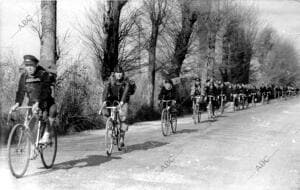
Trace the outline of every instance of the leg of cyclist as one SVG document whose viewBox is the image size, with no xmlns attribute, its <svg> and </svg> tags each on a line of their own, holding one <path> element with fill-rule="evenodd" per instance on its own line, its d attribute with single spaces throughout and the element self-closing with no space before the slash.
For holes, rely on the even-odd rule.
<svg viewBox="0 0 300 190">
<path fill-rule="evenodd" d="M 51 137 L 53 127 L 57 113 L 57 107 L 54 101 L 49 101 L 40 107 L 43 112 L 43 122 L 45 125 L 45 130 L 43 134 L 43 136 L 39 142 L 39 143 L 46 144 L 44 143 L 49 143 L 51 139 L 50 137 Z"/>
<path fill-rule="evenodd" d="M 128 103 L 125 103 L 122 107 L 120 111 L 120 119 L 122 123 L 121 132 L 121 140 L 120 138 L 121 147 L 124 147 L 125 145 L 124 141 L 125 137 L 125 133 L 128 129 L 128 126 L 129 128 L 127 117 L 128 119 Z"/>
</svg>

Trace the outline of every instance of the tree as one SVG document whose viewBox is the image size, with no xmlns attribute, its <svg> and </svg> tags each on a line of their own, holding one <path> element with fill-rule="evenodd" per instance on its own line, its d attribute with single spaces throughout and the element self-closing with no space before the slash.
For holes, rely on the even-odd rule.
<svg viewBox="0 0 300 190">
<path fill-rule="evenodd" d="M 41 36 L 40 63 L 43 67 L 51 72 L 56 73 L 56 62 L 57 58 L 56 43 L 56 13 L 57 1 L 55 0 L 42 0 L 41 3 L 41 23 L 42 29 Z"/>
<path fill-rule="evenodd" d="M 148 69 L 149 91 L 149 105 L 153 110 L 154 104 L 155 81 L 156 71 L 156 54 L 158 37 L 160 33 L 160 28 L 164 21 L 165 21 L 167 14 L 167 0 L 145 0 L 144 3 L 144 9 L 151 23 L 151 28 L 150 37 L 148 41 L 147 47 L 148 55 L 148 65 L 149 63 Z"/>
<path fill-rule="evenodd" d="M 299 74 L 300 74 L 298 57 L 295 48 L 290 41 L 280 38 L 273 28 L 267 27 L 261 31 L 257 39 L 256 44 L 256 55 L 259 65 L 257 72 L 259 73 L 257 78 L 258 84 L 272 84 L 284 86 L 287 85 L 295 85 L 299 79 Z"/>
<path fill-rule="evenodd" d="M 186 55 L 187 54 L 190 43 L 190 38 L 192 34 L 194 25 L 197 20 L 198 14 L 197 9 L 194 7 L 196 4 L 194 0 L 180 0 L 181 18 L 181 28 L 179 32 L 177 33 L 175 41 L 175 48 L 173 56 L 171 62 L 170 76 L 173 77 L 179 77 L 181 72 L 181 68 Z"/>
<path fill-rule="evenodd" d="M 124 6 L 127 2 L 127 0 L 120 0 L 116 1 L 112 0 L 107 0 L 107 5 L 108 9 L 103 18 L 104 18 L 104 23 L 105 43 L 103 64 L 102 71 L 102 76 L 104 80 L 106 80 L 114 69 L 117 64 L 118 66 L 119 45 L 120 42 L 119 37 L 119 33 L 120 19 L 121 11 Z"/>
<path fill-rule="evenodd" d="M 132 70 L 138 68 L 137 63 L 140 57 L 139 56 L 140 43 L 138 39 L 138 35 L 141 28 L 136 20 L 141 13 L 136 10 L 132 10 L 120 17 L 123 6 L 125 5 L 127 1 L 113 1 L 107 0 L 105 5 L 98 1 L 96 8 L 92 8 L 88 10 L 87 19 L 87 24 L 85 25 L 80 24 L 79 29 L 83 42 L 89 50 L 90 50 L 95 63 L 95 67 L 97 71 L 97 78 L 103 81 L 107 80 L 114 68 L 117 64 L 122 65 L 126 71 Z"/>
</svg>

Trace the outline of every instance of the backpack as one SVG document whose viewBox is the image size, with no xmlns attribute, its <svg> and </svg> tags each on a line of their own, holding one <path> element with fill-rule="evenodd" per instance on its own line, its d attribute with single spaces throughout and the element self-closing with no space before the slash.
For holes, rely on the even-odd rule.
<svg viewBox="0 0 300 190">
<path fill-rule="evenodd" d="M 128 95 L 130 96 L 134 94 L 136 90 L 136 86 L 135 81 L 131 80 L 127 81 L 129 82 L 129 86 Z"/>
</svg>

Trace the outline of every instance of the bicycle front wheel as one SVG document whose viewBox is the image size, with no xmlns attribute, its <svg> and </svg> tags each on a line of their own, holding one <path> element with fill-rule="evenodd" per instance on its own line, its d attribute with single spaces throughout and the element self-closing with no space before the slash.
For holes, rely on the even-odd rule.
<svg viewBox="0 0 300 190">
<path fill-rule="evenodd" d="M 21 124 L 16 124 L 13 128 L 10 133 L 8 141 L 8 159 L 9 167 L 12 173 L 12 175 L 18 178 L 22 177 L 25 173 L 28 167 L 29 163 L 31 146 L 30 145 L 30 139 L 27 133 L 27 130 L 25 126 Z"/>
<path fill-rule="evenodd" d="M 114 125 L 112 120 L 113 119 L 109 118 L 106 123 L 106 127 L 105 140 L 105 144 L 106 152 L 107 156 L 110 156 L 112 152 L 113 148 L 113 125 Z"/>
<path fill-rule="evenodd" d="M 41 145 L 40 150 L 41 148 L 41 159 L 44 166 L 44 167 L 48 169 L 52 167 L 54 163 L 56 157 L 57 149 L 57 136 L 56 127 L 53 126 L 53 129 L 51 129 L 50 136 L 50 143 L 49 143 L 45 145 Z"/>
<path fill-rule="evenodd" d="M 161 124 L 162 132 L 163 136 L 167 136 L 169 132 L 169 125 L 168 114 L 166 109 L 165 108 L 162 112 L 161 117 Z"/>
</svg>

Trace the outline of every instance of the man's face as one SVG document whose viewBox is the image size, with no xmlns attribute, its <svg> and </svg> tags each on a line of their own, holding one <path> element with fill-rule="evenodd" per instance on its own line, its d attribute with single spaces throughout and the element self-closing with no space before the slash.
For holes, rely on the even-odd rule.
<svg viewBox="0 0 300 190">
<path fill-rule="evenodd" d="M 33 75 L 34 74 L 36 70 L 36 66 L 25 66 L 25 68 L 27 72 L 29 75 Z"/>
<path fill-rule="evenodd" d="M 168 82 L 164 83 L 164 86 L 166 90 L 170 90 L 172 87 L 173 86 L 169 83 Z"/>
<path fill-rule="evenodd" d="M 200 81 L 195 81 L 196 86 L 197 85 L 200 85 Z"/>
<path fill-rule="evenodd" d="M 123 75 L 123 73 L 115 73 L 115 76 L 117 80 L 118 80 L 122 79 Z"/>
</svg>

